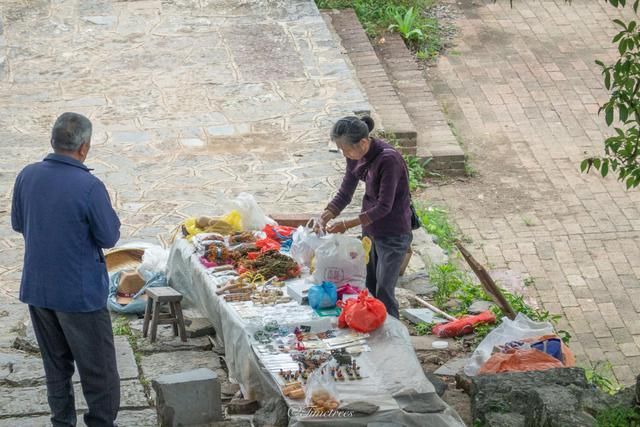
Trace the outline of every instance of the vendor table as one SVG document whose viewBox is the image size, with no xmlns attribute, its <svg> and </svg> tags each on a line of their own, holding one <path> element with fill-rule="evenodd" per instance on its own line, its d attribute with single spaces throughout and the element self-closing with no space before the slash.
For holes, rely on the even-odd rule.
<svg viewBox="0 0 640 427">
<path fill-rule="evenodd" d="M 289 426 L 301 426 L 321 424 L 330 425 L 366 425 L 378 422 L 409 426 L 465 426 L 457 414 L 437 397 L 435 390 L 424 374 L 412 346 L 408 332 L 401 322 L 388 316 L 383 326 L 367 336 L 367 344 L 372 350 L 359 355 L 358 360 L 367 376 L 362 381 L 338 383 L 336 387 L 343 405 L 353 402 L 362 401 L 377 405 L 380 409 L 372 415 L 345 417 L 305 417 L 304 403 L 283 397 L 290 408 Z M 277 375 L 267 369 L 257 342 L 252 338 L 257 326 L 239 313 L 233 304 L 216 295 L 218 285 L 228 280 L 228 272 L 210 273 L 200 262 L 191 243 L 183 239 L 177 239 L 172 246 L 168 266 L 168 276 L 169 284 L 184 295 L 186 303 L 194 306 L 207 315 L 215 328 L 218 340 L 224 345 L 226 362 L 230 379 L 239 383 L 245 398 L 263 401 L 282 395 L 276 380 Z M 432 413 L 430 408 L 409 409 L 406 405 L 417 394 L 427 398 L 433 406 L 442 405 L 441 411 Z M 336 322 L 334 318 L 310 318 L 308 324 L 321 328 Z M 291 311 L 303 312 L 305 308 L 292 301 Z"/>
</svg>

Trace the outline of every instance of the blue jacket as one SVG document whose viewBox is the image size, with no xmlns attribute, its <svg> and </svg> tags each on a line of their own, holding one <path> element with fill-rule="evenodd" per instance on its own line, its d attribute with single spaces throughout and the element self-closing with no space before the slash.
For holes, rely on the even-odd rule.
<svg viewBox="0 0 640 427">
<path fill-rule="evenodd" d="M 25 252 L 20 294 L 20 301 L 34 306 L 65 312 L 86 312 L 98 310 L 106 306 L 109 282 L 102 248 L 114 247 L 120 236 L 120 222 L 112 206 L 104 184 L 82 163 L 70 157 L 58 154 L 50 154 L 41 162 L 32 164 L 24 168 L 17 177 L 14 188 L 11 217 L 13 230 L 23 234 L 25 242 Z"/>
</svg>

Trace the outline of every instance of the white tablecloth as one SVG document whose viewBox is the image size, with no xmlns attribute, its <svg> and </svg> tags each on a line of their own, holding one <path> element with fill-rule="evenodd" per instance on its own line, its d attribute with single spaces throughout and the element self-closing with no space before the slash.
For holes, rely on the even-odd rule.
<svg viewBox="0 0 640 427">
<path fill-rule="evenodd" d="M 398 395 L 416 393 L 435 393 L 434 387 L 425 376 L 413 349 L 408 332 L 402 323 L 389 316 L 382 327 L 372 333 L 367 342 L 373 351 L 363 353 L 359 358 L 368 377 L 368 381 L 338 383 L 337 388 L 342 403 L 365 401 L 381 407 L 374 415 L 339 419 L 302 417 L 294 415 L 290 417 L 290 425 L 301 426 L 321 423 L 337 425 L 366 425 L 373 422 L 393 423 L 409 426 L 465 426 L 457 414 L 449 407 L 439 413 L 410 413 L 403 410 L 397 400 Z M 263 401 L 280 395 L 280 389 L 253 350 L 251 334 L 255 327 L 249 324 L 226 302 L 216 294 L 217 285 L 228 280 L 224 273 L 217 276 L 210 275 L 195 255 L 193 246 L 185 239 L 177 239 L 171 249 L 168 268 L 169 284 L 184 295 L 185 304 L 194 306 L 206 315 L 215 327 L 217 339 L 225 347 L 225 356 L 230 378 L 239 383 L 246 398 Z M 287 399 L 288 405 L 295 408 L 302 404 Z"/>
</svg>

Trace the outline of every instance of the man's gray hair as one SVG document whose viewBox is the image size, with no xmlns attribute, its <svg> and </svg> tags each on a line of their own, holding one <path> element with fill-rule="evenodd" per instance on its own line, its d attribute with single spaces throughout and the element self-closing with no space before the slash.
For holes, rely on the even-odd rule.
<svg viewBox="0 0 640 427">
<path fill-rule="evenodd" d="M 92 124 L 88 118 L 80 114 L 67 112 L 58 117 L 52 129 L 51 144 L 54 150 L 69 151 L 77 151 L 82 144 L 90 142 L 92 131 Z"/>
</svg>

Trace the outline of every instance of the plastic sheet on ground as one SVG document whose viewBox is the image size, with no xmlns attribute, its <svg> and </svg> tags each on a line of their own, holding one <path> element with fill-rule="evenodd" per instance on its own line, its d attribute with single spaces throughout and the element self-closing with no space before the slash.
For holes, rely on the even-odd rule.
<svg viewBox="0 0 640 427">
<path fill-rule="evenodd" d="M 343 404 L 351 402 L 364 401 L 377 405 L 381 408 L 374 414 L 367 416 L 344 417 L 339 419 L 340 425 L 366 425 L 373 422 L 391 422 L 407 426 L 465 426 L 455 411 L 448 407 L 441 412 L 431 413 L 410 413 L 403 410 L 394 396 L 415 393 L 435 393 L 435 389 L 425 376 L 413 349 L 408 332 L 402 323 L 389 316 L 382 327 L 371 333 L 367 341 L 372 351 L 362 353 L 358 360 L 367 376 L 362 381 L 337 383 L 338 393 Z M 280 389 L 271 373 L 265 368 L 260 359 L 253 350 L 251 334 L 254 327 L 238 315 L 232 307 L 215 293 L 217 284 L 227 282 L 230 273 L 208 274 L 195 255 L 193 246 L 183 239 L 177 239 L 171 250 L 168 268 L 169 284 L 183 294 L 187 304 L 193 304 L 209 318 L 225 348 L 225 356 L 230 378 L 240 384 L 242 392 L 247 399 L 267 400 L 275 394 L 280 395 Z M 301 426 L 321 424 L 335 424 L 338 420 L 331 417 L 304 417 L 303 403 L 286 399 L 288 405 L 298 411 L 290 411 L 290 426 Z"/>
</svg>

